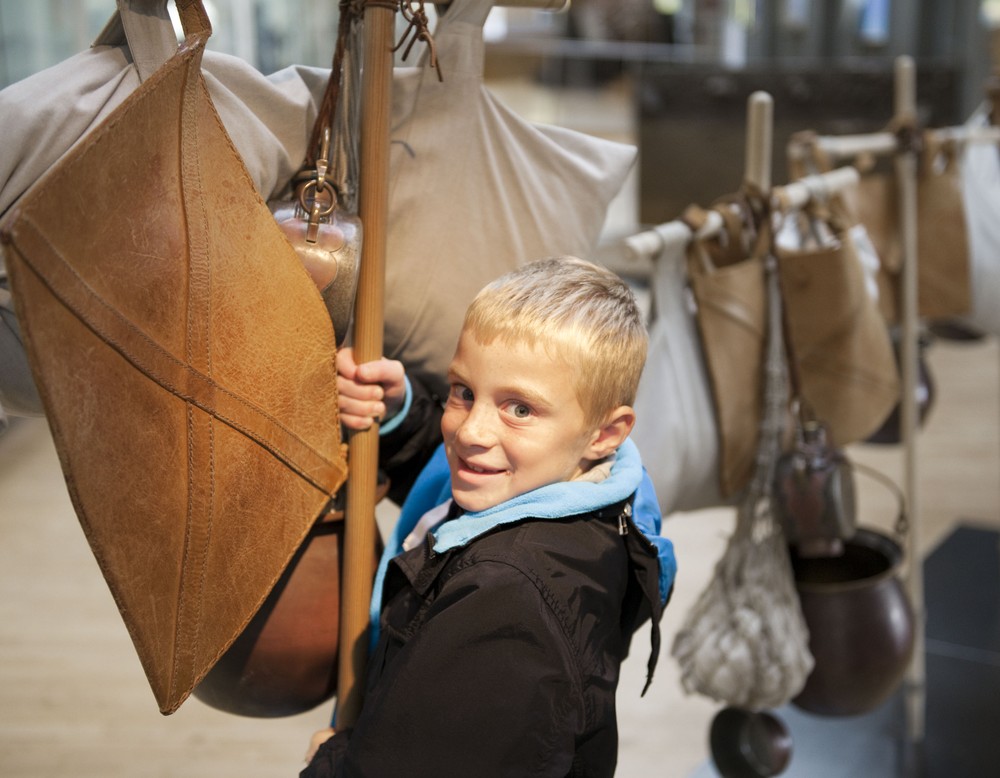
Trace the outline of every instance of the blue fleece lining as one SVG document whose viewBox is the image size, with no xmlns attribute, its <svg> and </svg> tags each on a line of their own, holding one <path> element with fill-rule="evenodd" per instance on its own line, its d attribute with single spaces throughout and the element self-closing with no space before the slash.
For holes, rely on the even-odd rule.
<svg viewBox="0 0 1000 778">
<path fill-rule="evenodd" d="M 404 404 L 400 410 L 384 423 L 380 426 L 379 435 L 385 435 L 394 430 L 400 425 L 407 415 L 412 405 L 413 395 L 412 386 L 408 377 L 404 376 L 405 391 L 404 400 Z"/>
<path fill-rule="evenodd" d="M 642 467 L 635 444 L 628 440 L 620 447 L 609 477 L 600 482 L 570 481 L 553 483 L 522 494 L 491 508 L 478 512 L 465 514 L 458 520 L 452 520 L 440 526 L 435 534 L 436 541 L 432 549 L 439 553 L 465 545 L 473 539 L 497 527 L 516 522 L 527 517 L 542 519 L 562 518 L 577 515 L 625 500 L 636 491 L 642 478 Z"/>
<path fill-rule="evenodd" d="M 464 545 L 493 528 L 528 518 L 555 519 L 595 510 L 623 500 L 636 493 L 632 522 L 656 546 L 659 557 L 659 590 L 661 601 L 665 602 L 673 583 L 677 568 L 672 543 L 660 535 L 661 514 L 652 483 L 642 465 L 637 447 L 629 438 L 619 448 L 609 477 L 600 483 L 577 481 L 552 484 L 533 490 L 484 511 L 464 514 L 437 527 L 433 551 L 442 552 Z M 436 451 L 415 482 L 404 504 L 398 521 L 386 544 L 377 569 L 370 608 L 372 649 L 378 639 L 383 587 L 389 562 L 402 551 L 402 544 L 424 513 L 451 498 L 450 473 L 443 444 Z"/>
</svg>

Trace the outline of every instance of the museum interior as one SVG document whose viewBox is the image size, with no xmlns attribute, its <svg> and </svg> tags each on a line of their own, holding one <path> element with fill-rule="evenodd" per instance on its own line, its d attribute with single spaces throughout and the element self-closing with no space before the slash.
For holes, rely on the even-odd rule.
<svg viewBox="0 0 1000 778">
<path fill-rule="evenodd" d="M 993 0 L 464 0 L 434 2 L 355 2 L 360 19 L 347 37 L 349 89 L 340 89 L 339 127 L 362 148 L 336 169 L 351 185 L 337 191 L 344 211 L 379 214 L 383 235 L 366 237 L 350 336 L 362 340 L 367 252 L 383 248 L 384 288 L 373 307 L 386 323 L 384 354 L 431 371 L 436 344 L 427 342 L 470 284 L 497 274 L 512 251 L 575 252 L 625 277 L 647 316 L 650 344 L 633 433 L 662 509 L 661 534 L 673 542 L 679 570 L 663 619 L 656 679 L 644 695 L 649 624 L 636 635 L 618 685 L 619 777 L 693 778 L 788 775 L 794 778 L 978 778 L 998 773 L 1000 698 L 1000 125 L 1000 2 Z M 166 471 L 148 467 L 155 434 L 138 432 L 151 408 L 102 374 L 102 392 L 85 390 L 100 359 L 83 351 L 83 326 L 70 344 L 36 300 L 58 284 L 13 263 L 18 222 L 40 200 L 33 185 L 76 142 L 109 129 L 128 92 L 157 82 L 139 75 L 136 52 L 98 70 L 94 58 L 137 48 L 125 13 L 168 14 L 181 45 L 192 23 L 167 0 L 0 0 L 0 180 L 0 231 L 8 258 L 0 286 L 0 773 L 6 778 L 297 776 L 311 733 L 329 724 L 337 689 L 298 705 L 241 709 L 196 686 L 239 634 L 234 632 L 164 711 L 138 612 L 156 611 L 113 570 L 169 569 L 170 545 L 157 534 L 171 519 L 151 496 Z M 332 0 L 202 0 L 211 28 L 202 69 L 222 122 L 242 151 L 227 99 L 294 133 L 308 128 L 328 80 L 345 3 Z M 395 45 L 377 103 L 368 87 L 373 8 Z M 52 219 L 75 207 L 88 231 L 86 180 L 47 195 Z M 400 506 L 380 493 L 373 498 L 378 546 L 389 536 Z M 241 80 L 295 96 L 275 111 L 246 99 Z M 291 178 L 251 170 L 262 198 L 270 203 Z M 388 170 L 366 190 L 366 148 L 384 149 Z M 146 538 L 142 557 L 114 545 L 119 522 Z M 85 283 L 96 300 L 115 284 L 99 274 Z M 88 111 L 76 140 L 54 131 Z M 129 198 L 120 198 L 118 224 L 132 225 Z M 382 127 L 383 141 L 366 145 L 364 127 Z M 156 293 L 156 277 L 122 302 Z M 737 288 L 739 270 L 753 269 L 755 283 Z M 137 156 L 155 166 L 161 153 L 149 146 Z M 253 544 L 252 525 L 233 533 Z M 88 505 L 118 506 L 105 517 Z"/>
</svg>

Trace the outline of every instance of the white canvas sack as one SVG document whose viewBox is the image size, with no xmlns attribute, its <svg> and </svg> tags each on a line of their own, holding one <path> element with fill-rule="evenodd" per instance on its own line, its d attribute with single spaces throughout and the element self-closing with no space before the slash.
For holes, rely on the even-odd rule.
<svg viewBox="0 0 1000 778">
<path fill-rule="evenodd" d="M 608 205 L 621 188 L 636 156 L 636 148 L 562 128 L 532 124 L 511 111 L 483 85 L 484 47 L 482 29 L 494 0 L 454 0 L 440 19 L 433 35 L 444 81 L 428 63 L 428 53 L 417 67 L 399 67 L 395 70 L 387 245 L 385 352 L 425 378 L 440 392 L 446 392 L 445 377 L 466 308 L 480 288 L 503 273 L 538 258 L 566 254 L 586 257 L 593 251 L 605 220 Z"/>
<path fill-rule="evenodd" d="M 636 399 L 637 424 L 632 434 L 654 485 L 663 515 L 726 504 L 719 492 L 719 454 L 718 435 L 707 371 L 686 285 L 685 244 L 674 241 L 656 258 L 651 282 L 652 310 L 648 356 Z"/>
<path fill-rule="evenodd" d="M 119 9 L 91 48 L 0 90 L 0 124 L 5 142 L 0 146 L 0 214 L 4 213 L 39 177 L 100 122 L 177 50 L 177 39 L 167 8 L 167 0 L 118 0 Z M 293 66 L 266 77 L 243 60 L 219 52 L 205 51 L 202 69 L 211 98 L 262 196 L 267 199 L 284 187 L 301 165 L 329 70 Z"/>
<path fill-rule="evenodd" d="M 969 142 L 965 147 L 961 160 L 960 174 L 970 256 L 970 284 L 972 296 L 972 310 L 964 319 L 976 329 L 988 334 L 1000 335 L 1000 262 L 1000 145 L 989 143 Z M 985 111 L 977 111 L 966 124 L 969 128 L 989 126 Z"/>
</svg>

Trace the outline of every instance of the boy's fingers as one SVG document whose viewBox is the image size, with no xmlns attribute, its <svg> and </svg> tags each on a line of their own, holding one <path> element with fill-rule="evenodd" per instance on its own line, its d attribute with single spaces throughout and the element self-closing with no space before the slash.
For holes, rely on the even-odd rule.
<svg viewBox="0 0 1000 778">
<path fill-rule="evenodd" d="M 386 405 L 380 401 L 370 401 L 347 398 L 342 398 L 340 411 L 342 415 L 346 414 L 358 417 L 374 418 L 384 416 L 386 412 Z"/>
<path fill-rule="evenodd" d="M 342 413 L 340 418 L 343 426 L 350 430 L 361 431 L 368 429 L 372 426 L 372 419 L 368 417 Z"/>
<path fill-rule="evenodd" d="M 384 390 L 380 385 L 374 384 L 372 385 L 360 384 L 340 376 L 337 380 L 338 392 L 343 400 L 352 400 L 369 402 L 382 400 L 384 395 Z"/>
</svg>

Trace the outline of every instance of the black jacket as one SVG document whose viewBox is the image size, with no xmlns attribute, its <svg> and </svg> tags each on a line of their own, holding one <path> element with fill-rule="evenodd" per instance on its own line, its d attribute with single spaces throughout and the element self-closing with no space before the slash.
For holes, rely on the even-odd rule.
<svg viewBox="0 0 1000 778">
<path fill-rule="evenodd" d="M 341 732 L 322 746 L 302 778 L 353 777 L 515 778 L 613 775 L 617 757 L 616 691 L 620 667 L 634 629 L 651 612 L 657 625 L 660 615 L 655 548 L 629 521 L 624 503 L 599 512 L 560 520 L 530 521 L 496 530 L 464 547 L 434 555 L 429 541 L 394 559 L 387 578 L 380 641 L 370 661 L 365 704 L 353 732 Z"/>
<path fill-rule="evenodd" d="M 564 519 L 528 520 L 495 529 L 465 545 L 435 554 L 432 534 L 421 545 L 394 558 L 385 577 L 380 639 L 369 661 L 364 705 L 353 731 L 340 731 L 320 748 L 301 778 L 422 778 L 523 778 L 527 776 L 612 776 L 617 758 L 616 691 L 620 667 L 634 630 L 650 615 L 653 619 L 650 676 L 659 650 L 660 595 L 657 550 L 629 519 L 631 505 L 627 502 Z M 397 489 L 404 494 L 438 442 L 439 403 L 417 384 L 414 405 L 403 426 L 382 441 L 383 460 Z"/>
</svg>

